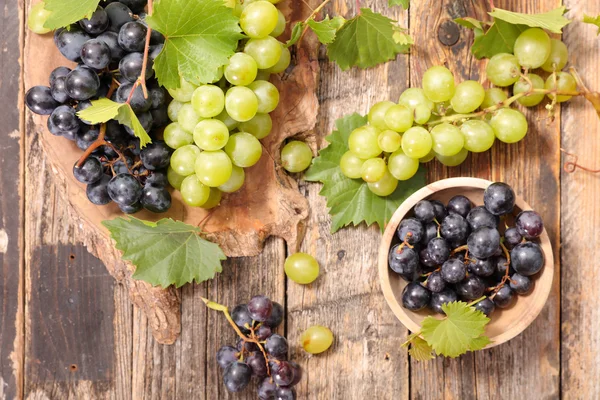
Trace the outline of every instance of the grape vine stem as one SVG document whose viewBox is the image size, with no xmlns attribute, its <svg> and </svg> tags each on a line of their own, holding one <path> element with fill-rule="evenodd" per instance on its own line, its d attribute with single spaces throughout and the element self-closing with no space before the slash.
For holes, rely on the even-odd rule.
<svg viewBox="0 0 600 400">
<path fill-rule="evenodd" d="M 331 0 L 325 0 L 316 8 L 313 11 L 303 22 L 304 26 L 305 25 L 300 37 L 297 42 L 296 44 L 299 45 L 306 33 L 309 27 L 308 22 L 316 16 Z"/>
</svg>

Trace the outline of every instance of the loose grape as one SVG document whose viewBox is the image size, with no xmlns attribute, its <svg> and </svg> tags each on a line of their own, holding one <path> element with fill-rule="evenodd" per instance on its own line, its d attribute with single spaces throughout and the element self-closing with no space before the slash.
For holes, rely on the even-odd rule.
<svg viewBox="0 0 600 400">
<path fill-rule="evenodd" d="M 180 87 L 176 89 L 168 89 L 169 94 L 176 100 L 182 103 L 187 103 L 191 101 L 193 94 L 197 87 L 197 86 L 190 83 L 181 77 L 180 80 Z"/>
<path fill-rule="evenodd" d="M 312 150 L 310 148 L 306 143 L 299 141 L 291 141 L 283 147 L 281 154 L 281 162 L 284 169 L 289 172 L 294 173 L 302 172 L 308 168 L 312 162 L 313 156 Z"/>
<path fill-rule="evenodd" d="M 482 85 L 479 82 L 468 80 L 457 85 L 454 95 L 451 100 L 451 104 L 454 110 L 458 113 L 469 113 L 477 109 L 482 103 L 485 97 L 485 91 Z"/>
<path fill-rule="evenodd" d="M 206 203 L 210 195 L 210 188 L 202 183 L 197 177 L 196 175 L 190 175 L 184 179 L 180 186 L 180 191 L 184 202 L 189 205 L 195 207 L 199 207 Z"/>
<path fill-rule="evenodd" d="M 235 192 L 240 189 L 243 185 L 245 180 L 245 172 L 243 168 L 233 165 L 232 170 L 231 176 L 227 182 L 217 187 L 219 190 L 226 193 L 231 193 Z"/>
<path fill-rule="evenodd" d="M 311 255 L 299 252 L 291 255 L 285 260 L 284 267 L 285 272 L 288 278 L 297 283 L 302 284 L 309 284 L 316 280 L 319 274 L 319 264 Z"/>
<path fill-rule="evenodd" d="M 507 143 L 515 143 L 523 139 L 527 133 L 528 127 L 527 121 L 524 115 L 520 111 L 508 108 L 504 108 L 497 111 L 490 120 L 490 124 L 494 131 L 497 138 L 501 141 Z"/>
<path fill-rule="evenodd" d="M 420 105 L 426 106 L 431 111 L 434 107 L 434 102 L 429 99 L 425 94 L 424 90 L 420 88 L 409 88 L 404 91 L 399 98 L 398 103 L 407 107 L 414 109 Z"/>
<path fill-rule="evenodd" d="M 304 331 L 300 337 L 300 341 L 305 351 L 311 354 L 318 354 L 324 352 L 332 346 L 334 337 L 330 329 L 323 326 L 316 325 L 310 327 L 305 331 Z"/>
<path fill-rule="evenodd" d="M 451 156 L 444 156 L 437 154 L 436 155 L 437 160 L 444 165 L 449 167 L 453 167 L 457 166 L 461 164 L 465 161 L 468 156 L 469 152 L 464 147 L 458 154 Z"/>
<path fill-rule="evenodd" d="M 421 127 L 412 127 L 403 134 L 402 141 L 402 151 L 408 156 L 412 158 L 418 159 L 427 155 L 432 148 L 433 144 L 432 138 L 429 132 L 425 129 Z"/>
<path fill-rule="evenodd" d="M 195 163 L 197 158 L 201 152 L 199 148 L 194 145 L 185 145 L 175 150 L 171 157 L 170 164 L 173 170 L 178 174 L 182 176 L 187 176 L 193 174 L 195 171 Z"/>
<path fill-rule="evenodd" d="M 45 28 L 44 25 L 51 14 L 51 12 L 45 9 L 45 2 L 41 1 L 30 8 L 30 10 L 27 23 L 28 23 L 28 28 L 33 32 L 37 34 L 45 34 L 51 31 L 51 29 Z"/>
<path fill-rule="evenodd" d="M 177 174 L 175 171 L 172 167 L 168 167 L 167 174 L 167 178 L 170 185 L 174 188 L 178 190 L 180 190 L 182 182 L 187 177 Z"/>
<path fill-rule="evenodd" d="M 507 99 L 507 95 L 502 89 L 496 88 L 490 88 L 485 91 L 485 96 L 483 101 L 480 107 L 481 109 L 485 109 L 496 105 L 502 102 Z"/>
<path fill-rule="evenodd" d="M 493 56 L 488 62 L 486 70 L 486 75 L 490 82 L 499 87 L 504 87 L 512 85 L 519 79 L 519 75 L 521 68 L 519 61 L 516 56 L 506 53 L 500 53 Z"/>
<path fill-rule="evenodd" d="M 544 71 L 550 72 L 559 71 L 563 69 L 567 62 L 568 58 L 568 50 L 566 45 L 562 41 L 555 39 L 551 39 L 551 49 L 550 54 L 547 60 L 541 67 Z"/>
<path fill-rule="evenodd" d="M 249 133 L 245 132 L 239 132 L 230 136 L 230 138 L 224 149 L 227 154 L 231 159 L 234 165 L 244 168 L 250 167 L 256 164 L 260 159 L 262 155 L 262 147 L 258 139 Z"/>
<path fill-rule="evenodd" d="M 455 90 L 454 76 L 450 70 L 442 66 L 435 66 L 428 69 L 423 76 L 423 90 L 428 99 L 434 102 L 443 102 L 451 99 L 454 94 Z"/>
<path fill-rule="evenodd" d="M 181 128 L 185 130 L 186 132 L 193 133 L 196 126 L 201 119 L 201 118 L 197 113 L 191 103 L 185 103 L 181 108 L 178 114 L 178 122 Z"/>
<path fill-rule="evenodd" d="M 371 125 L 380 130 L 390 129 L 387 125 L 385 121 L 385 116 L 390 107 L 396 105 L 392 102 L 388 101 L 383 101 L 375 104 L 370 110 L 368 116 L 368 120 Z"/>
<path fill-rule="evenodd" d="M 529 28 L 520 34 L 517 38 L 514 45 L 514 54 L 517 58 L 521 66 L 525 68 L 532 69 L 540 67 L 544 64 L 549 57 L 551 52 L 551 42 L 550 38 L 546 32 L 539 28 Z"/>
<path fill-rule="evenodd" d="M 209 187 L 217 187 L 226 183 L 232 175 L 232 162 L 228 155 L 223 150 L 218 150 L 216 151 L 204 151 L 199 154 L 195 163 L 195 170 L 198 180 L 205 185 Z"/>
<path fill-rule="evenodd" d="M 378 136 L 378 144 L 382 151 L 390 153 L 394 152 L 400 148 L 402 139 L 400 134 L 392 130 L 386 130 L 381 132 Z"/>
<path fill-rule="evenodd" d="M 393 105 L 387 109 L 384 118 L 384 123 L 387 127 L 382 129 L 390 129 L 397 132 L 404 132 L 409 129 L 413 125 L 414 119 L 414 113 L 412 109 L 404 105 Z"/>
<path fill-rule="evenodd" d="M 278 89 L 271 82 L 258 80 L 251 83 L 248 87 L 253 91 L 256 96 L 258 100 L 258 108 L 256 112 L 266 114 L 272 112 L 277 106 L 279 102 L 280 96 Z"/>
<path fill-rule="evenodd" d="M 464 146 L 464 138 L 460 131 L 456 126 L 447 123 L 443 123 L 435 126 L 430 132 L 433 142 L 433 149 L 435 153 L 445 156 L 451 156 L 457 154 Z"/>
<path fill-rule="evenodd" d="M 251 39 L 245 44 L 244 52 L 254 58 L 259 69 L 268 69 L 276 65 L 280 59 L 283 51 L 283 45 L 276 39 L 270 36 L 260 39 Z"/>
<path fill-rule="evenodd" d="M 224 109 L 225 99 L 225 95 L 222 89 L 217 86 L 211 85 L 203 85 L 196 89 L 193 94 L 191 103 L 198 115 L 203 118 L 211 118 L 220 114 Z"/>
<path fill-rule="evenodd" d="M 233 85 L 240 86 L 246 86 L 253 82 L 256 78 L 258 69 L 257 64 L 253 57 L 245 53 L 239 52 L 233 55 L 229 60 L 229 64 L 225 67 L 224 74 L 227 81 Z"/>
<path fill-rule="evenodd" d="M 210 188 L 210 191 L 209 196 L 205 203 L 200 206 L 202 208 L 207 209 L 211 209 L 216 207 L 220 205 L 220 202 L 222 198 L 222 193 L 219 189 L 215 188 Z"/>
<path fill-rule="evenodd" d="M 270 34 L 277 26 L 278 20 L 278 12 L 276 7 L 268 1 L 255 1 L 243 9 L 240 18 L 240 25 L 244 32 L 251 38 L 263 38 Z"/>
<path fill-rule="evenodd" d="M 388 168 L 393 177 L 401 181 L 407 180 L 413 177 L 417 173 L 419 166 L 419 160 L 409 157 L 404 153 L 402 149 L 400 149 L 395 152 L 391 154 L 388 160 Z"/>
<path fill-rule="evenodd" d="M 257 113 L 254 118 L 248 121 L 240 123 L 239 126 L 240 131 L 247 132 L 253 135 L 258 139 L 262 139 L 268 136 L 272 129 L 272 120 L 270 114 L 263 114 Z"/>
<path fill-rule="evenodd" d="M 435 158 L 436 152 L 432 150 L 426 156 L 419 159 L 419 163 L 427 163 L 431 161 Z"/>
<path fill-rule="evenodd" d="M 387 169 L 382 179 L 376 182 L 366 183 L 370 191 L 378 196 L 385 197 L 391 195 L 396 189 L 398 185 L 398 181 Z"/>
<path fill-rule="evenodd" d="M 547 79 L 545 83 L 545 89 L 550 90 L 556 90 L 560 92 L 575 92 L 577 89 L 577 83 L 571 74 L 564 72 L 557 72 L 556 74 L 550 75 Z M 548 94 L 548 97 L 553 101 L 556 96 L 556 101 L 559 103 L 564 102 L 569 100 L 573 96 L 567 95 L 560 95 Z"/>
<path fill-rule="evenodd" d="M 379 130 L 373 126 L 365 125 L 354 130 L 351 134 L 348 140 L 349 149 L 357 156 L 363 159 L 367 159 L 376 157 L 381 154 L 382 150 L 378 147 L 378 140 Z"/>
<path fill-rule="evenodd" d="M 365 161 L 362 166 L 361 175 L 362 179 L 366 182 L 373 183 L 378 181 L 383 178 L 387 171 L 387 166 L 385 162 L 382 158 L 373 158 Z"/>
<path fill-rule="evenodd" d="M 430 120 L 432 112 L 427 106 L 421 104 L 421 105 L 416 106 L 414 110 L 414 121 L 418 124 L 422 125 L 426 123 Z"/>
<path fill-rule="evenodd" d="M 540 76 L 536 74 L 531 73 L 526 76 L 530 80 L 521 79 L 513 85 L 513 94 L 517 94 L 527 92 L 533 89 L 544 89 L 544 80 Z M 528 107 L 532 107 L 538 105 L 545 97 L 543 93 L 531 93 L 516 100 L 522 105 Z"/>
<path fill-rule="evenodd" d="M 495 134 L 493 129 L 487 122 L 480 120 L 468 120 L 461 125 L 460 130 L 464 138 L 464 147 L 469 151 L 478 153 L 479 152 L 483 152 L 489 150 L 492 146 L 495 140 Z"/>
<path fill-rule="evenodd" d="M 249 121 L 256 115 L 258 108 L 258 99 L 252 90 L 246 87 L 237 86 L 229 89 L 226 94 L 225 101 L 225 107 L 229 116 L 235 120 L 241 122 Z"/>
<path fill-rule="evenodd" d="M 168 107 L 167 111 L 168 113 L 169 119 L 174 122 L 178 122 L 178 115 L 181 108 L 183 107 L 184 103 L 182 103 L 176 100 L 172 100 Z"/>
<path fill-rule="evenodd" d="M 275 28 L 270 34 L 270 36 L 277 37 L 284 33 L 286 26 L 286 20 L 284 15 L 280 10 L 276 10 L 278 11 L 278 18 L 277 23 Z"/>
<path fill-rule="evenodd" d="M 173 122 L 166 127 L 163 134 L 163 137 L 166 144 L 173 149 L 177 149 L 183 146 L 192 144 L 194 140 L 192 135 L 184 130 L 177 122 Z"/>
<path fill-rule="evenodd" d="M 229 131 L 226 125 L 222 121 L 215 119 L 206 119 L 201 121 L 196 125 L 193 136 L 195 144 L 202 150 L 211 151 L 219 150 L 225 146 L 229 139 Z"/>
<path fill-rule="evenodd" d="M 347 177 L 352 179 L 356 179 L 361 178 L 362 174 L 362 166 L 364 163 L 366 161 L 360 158 L 350 151 L 348 151 L 340 158 L 340 168 L 342 173 Z"/>
<path fill-rule="evenodd" d="M 291 54 L 288 48 L 284 47 L 283 46 L 281 55 L 279 59 L 276 64 L 269 68 L 264 71 L 269 73 L 276 74 L 284 72 L 289 66 L 291 62 Z"/>
<path fill-rule="evenodd" d="M 223 122 L 228 128 L 231 131 L 238 127 L 240 124 L 239 122 L 235 120 L 230 116 L 229 115 L 226 110 L 223 110 L 220 114 L 215 117 L 217 119 Z"/>
</svg>

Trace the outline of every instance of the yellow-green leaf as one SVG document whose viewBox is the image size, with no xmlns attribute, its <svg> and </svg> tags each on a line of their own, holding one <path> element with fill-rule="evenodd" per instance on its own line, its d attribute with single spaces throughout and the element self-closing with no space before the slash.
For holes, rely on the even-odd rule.
<svg viewBox="0 0 600 400">
<path fill-rule="evenodd" d="M 598 27 L 597 35 L 600 35 L 600 15 L 598 15 L 595 17 L 584 14 L 583 22 L 589 24 L 596 25 L 594 26 Z"/>
<path fill-rule="evenodd" d="M 432 347 L 424 340 L 417 336 L 410 341 L 410 347 L 408 351 L 411 357 L 418 361 L 426 361 L 435 358 Z"/>
<path fill-rule="evenodd" d="M 453 21 L 460 25 L 470 29 L 476 29 L 483 30 L 482 22 L 473 18 L 469 17 L 466 17 L 462 18 L 457 18 Z"/>
<path fill-rule="evenodd" d="M 316 35 L 319 41 L 324 44 L 329 44 L 335 39 L 337 31 L 343 26 L 346 21 L 343 17 L 337 16 L 332 19 L 327 16 L 321 21 L 316 21 L 312 19 L 308 21 L 308 24 L 312 30 Z"/>
<path fill-rule="evenodd" d="M 298 21 L 300 22 L 296 22 L 296 23 L 292 29 L 292 32 L 289 40 L 286 42 L 285 47 L 289 47 L 297 43 L 300 38 L 302 33 L 305 26 L 305 23 L 302 21 Z"/>
<path fill-rule="evenodd" d="M 490 58 L 495 55 L 501 53 L 512 53 L 514 49 L 514 44 L 517 38 L 524 30 L 529 28 L 525 25 L 514 25 L 501 20 L 496 20 L 485 33 L 481 34 L 481 30 L 475 28 L 475 37 L 471 51 L 475 57 L 479 59 L 484 58 Z"/>
<path fill-rule="evenodd" d="M 397 5 L 402 6 L 405 10 L 409 8 L 409 0 L 389 0 L 388 3 L 390 7 L 393 6 Z"/>
<path fill-rule="evenodd" d="M 497 8 L 488 14 L 496 20 L 501 20 L 514 25 L 525 25 L 531 27 L 538 27 L 558 34 L 562 33 L 562 28 L 571 22 L 568 18 L 564 17 L 566 10 L 566 6 L 562 6 L 545 13 L 531 14 L 513 12 Z"/>
<path fill-rule="evenodd" d="M 129 126 L 134 132 L 135 136 L 140 139 L 140 147 L 143 148 L 148 144 L 153 143 L 149 135 L 144 129 L 135 113 L 129 104 L 123 104 L 119 109 L 118 115 L 114 118 L 121 124 Z"/>
<path fill-rule="evenodd" d="M 223 312 L 228 311 L 228 308 L 225 306 L 218 303 L 212 301 L 206 298 L 202 297 L 201 298 L 202 300 L 206 305 L 209 308 L 216 311 L 220 311 Z"/>
<path fill-rule="evenodd" d="M 45 28 L 54 30 L 62 27 L 66 27 L 71 24 L 91 15 L 97 8 L 101 0 L 81 0 L 77 1 L 71 0 L 45 0 L 45 9 L 51 12 L 51 13 L 44 25 Z"/>
<path fill-rule="evenodd" d="M 76 113 L 79 118 L 88 122 L 91 124 L 98 124 L 103 123 L 115 118 L 118 115 L 120 107 L 124 105 L 122 103 L 118 103 L 106 98 L 102 98 L 98 100 L 92 100 L 92 106 Z"/>
</svg>

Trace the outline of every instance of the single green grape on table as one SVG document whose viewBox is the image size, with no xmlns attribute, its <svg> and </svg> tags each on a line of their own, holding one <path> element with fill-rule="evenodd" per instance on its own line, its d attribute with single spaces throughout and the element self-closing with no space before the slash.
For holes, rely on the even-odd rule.
<svg viewBox="0 0 600 400">
<path fill-rule="evenodd" d="M 51 29 L 45 28 L 44 25 L 51 14 L 51 12 L 45 9 L 45 3 L 46 2 L 42 1 L 38 3 L 33 5 L 30 9 L 27 22 L 29 29 L 33 32 L 37 34 L 43 34 L 47 33 L 51 31 Z"/>
<path fill-rule="evenodd" d="M 310 327 L 300 335 L 300 343 L 305 351 L 311 354 L 317 354 L 322 353 L 329 349 L 333 343 L 334 339 L 334 335 L 329 328 L 318 325 Z"/>
<path fill-rule="evenodd" d="M 311 164 L 313 156 L 312 151 L 306 143 L 299 141 L 291 141 L 283 147 L 281 154 L 281 164 L 286 171 L 293 173 L 301 172 L 307 169 Z"/>
<path fill-rule="evenodd" d="M 319 265 L 315 258 L 308 254 L 299 252 L 291 255 L 285 260 L 284 267 L 285 272 L 288 278 L 299 284 L 309 284 L 316 280 L 319 275 L 320 269 Z"/>
</svg>

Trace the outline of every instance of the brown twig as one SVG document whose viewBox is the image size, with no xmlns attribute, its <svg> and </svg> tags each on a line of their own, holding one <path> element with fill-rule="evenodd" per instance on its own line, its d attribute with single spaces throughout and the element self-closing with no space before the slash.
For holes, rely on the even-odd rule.
<svg viewBox="0 0 600 400">
<path fill-rule="evenodd" d="M 578 168 L 591 173 L 600 173 L 600 169 L 595 169 L 583 166 L 578 163 L 578 156 L 569 152 L 562 148 L 559 150 L 567 156 L 572 158 L 572 160 L 567 160 L 563 167 L 567 173 L 571 173 L 575 172 Z"/>
<path fill-rule="evenodd" d="M 332 0 L 324 0 L 318 7 L 314 9 L 310 16 L 306 18 L 303 22 L 305 25 L 300 37 L 296 43 L 298 46 L 301 42 L 307 31 L 309 27 L 308 25 L 308 21 L 312 19 L 323 9 L 325 5 L 329 3 Z"/>
</svg>

